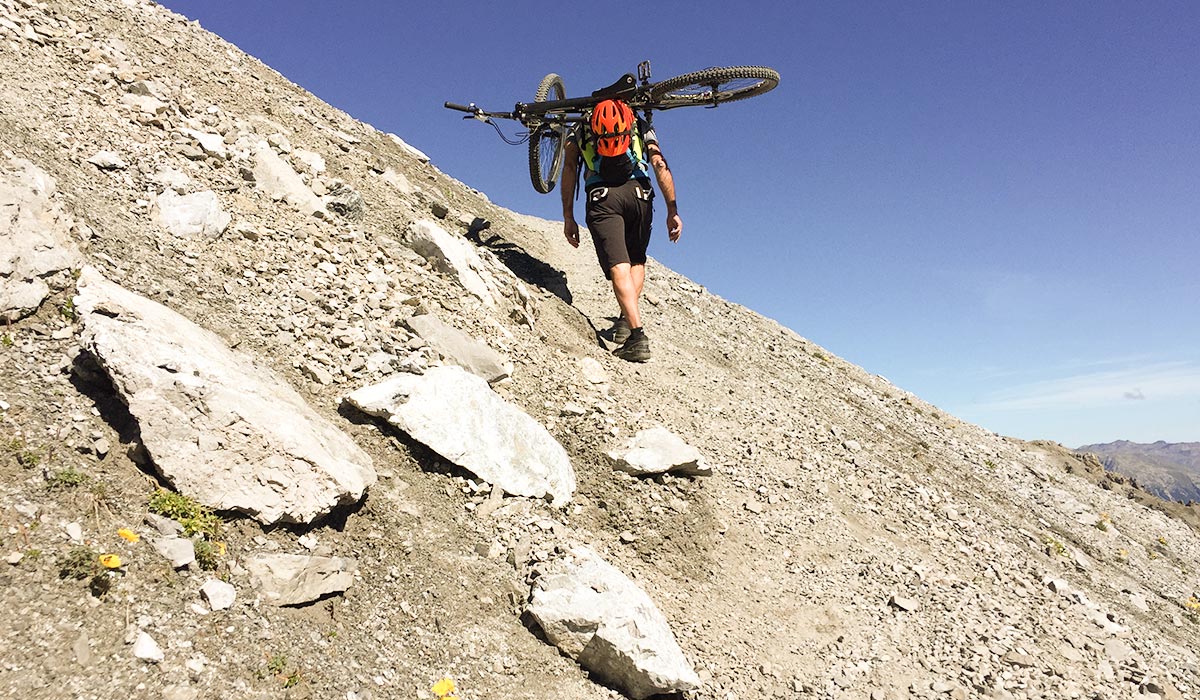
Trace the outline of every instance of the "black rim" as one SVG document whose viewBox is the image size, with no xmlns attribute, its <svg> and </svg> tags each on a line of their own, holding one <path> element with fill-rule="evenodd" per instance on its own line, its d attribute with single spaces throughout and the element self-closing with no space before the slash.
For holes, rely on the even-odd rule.
<svg viewBox="0 0 1200 700">
<path fill-rule="evenodd" d="M 557 180 L 557 169 L 561 136 L 558 130 L 552 126 L 544 126 L 540 131 L 540 136 L 538 146 L 540 156 L 541 174 L 543 181 L 549 183 Z"/>
</svg>

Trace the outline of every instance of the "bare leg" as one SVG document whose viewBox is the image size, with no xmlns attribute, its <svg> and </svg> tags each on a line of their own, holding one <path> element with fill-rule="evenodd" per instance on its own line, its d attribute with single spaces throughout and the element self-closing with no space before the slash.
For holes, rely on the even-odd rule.
<svg viewBox="0 0 1200 700">
<path fill-rule="evenodd" d="M 623 314 L 628 321 L 630 328 L 641 328 L 641 323 L 638 302 L 644 282 L 645 265 L 632 266 L 628 263 L 618 263 L 612 267 L 610 273 L 615 296 Z"/>
<path fill-rule="evenodd" d="M 643 291 L 645 276 L 645 264 L 633 264 L 630 269 L 636 288 L 636 298 L 640 301 Z"/>
</svg>

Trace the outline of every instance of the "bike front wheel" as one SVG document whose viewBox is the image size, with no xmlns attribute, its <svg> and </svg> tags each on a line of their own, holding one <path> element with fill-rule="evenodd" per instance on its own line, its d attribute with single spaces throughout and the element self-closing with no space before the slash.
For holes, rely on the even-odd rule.
<svg viewBox="0 0 1200 700">
<path fill-rule="evenodd" d="M 565 148 L 565 126 L 557 123 L 542 123 L 532 127 L 529 140 L 529 170 L 532 185 L 537 192 L 546 194 L 552 191 L 561 173 Z M 562 100 L 566 98 L 563 80 L 556 74 L 552 73 L 545 76 L 539 85 L 534 98 L 535 102 Z"/>
<path fill-rule="evenodd" d="M 768 92 L 777 86 L 780 78 L 779 73 L 771 68 L 759 66 L 737 66 L 712 68 L 685 74 L 656 83 L 650 89 L 650 108 L 662 110 L 686 106 L 714 106 L 721 103 L 745 99 Z"/>
</svg>

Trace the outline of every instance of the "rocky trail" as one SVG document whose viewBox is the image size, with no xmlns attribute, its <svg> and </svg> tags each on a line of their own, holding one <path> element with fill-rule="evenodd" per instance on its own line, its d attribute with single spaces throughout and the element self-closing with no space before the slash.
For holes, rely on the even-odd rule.
<svg viewBox="0 0 1200 700">
<path fill-rule="evenodd" d="M 558 224 L 503 210 L 404 142 L 328 106 L 198 25 L 144 0 L 0 0 L 0 558 L 0 697 L 27 698 L 598 698 L 672 696 L 703 700 L 750 698 L 1200 698 L 1200 537 L 1126 484 L 1085 479 L 1087 466 L 1059 446 L 1008 439 L 964 422 L 656 263 L 648 267 L 646 315 L 655 359 L 641 366 L 613 359 L 601 334 L 616 312 L 591 250 L 569 248 Z"/>
</svg>

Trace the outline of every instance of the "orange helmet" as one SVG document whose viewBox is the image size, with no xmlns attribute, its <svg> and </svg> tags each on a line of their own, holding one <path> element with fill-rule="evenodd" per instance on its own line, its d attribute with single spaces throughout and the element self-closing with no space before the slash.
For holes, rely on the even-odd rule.
<svg viewBox="0 0 1200 700">
<path fill-rule="evenodd" d="M 621 155 L 629 149 L 634 121 L 633 111 L 624 101 L 616 99 L 608 99 L 597 104 L 592 113 L 590 126 L 597 139 L 597 151 L 600 155 L 609 157 Z"/>
</svg>

